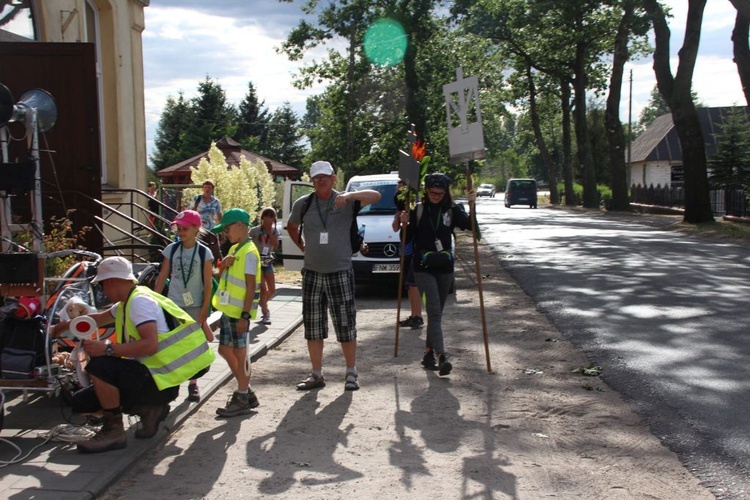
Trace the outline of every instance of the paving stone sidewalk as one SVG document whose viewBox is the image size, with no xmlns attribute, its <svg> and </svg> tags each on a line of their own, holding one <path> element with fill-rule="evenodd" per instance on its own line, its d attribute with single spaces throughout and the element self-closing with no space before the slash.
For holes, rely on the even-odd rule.
<svg viewBox="0 0 750 500">
<path fill-rule="evenodd" d="M 49 397 L 40 393 L 29 392 L 25 398 L 21 391 L 6 392 L 6 412 L 4 428 L 0 433 L 0 437 L 7 441 L 0 441 L 0 465 L 12 461 L 16 463 L 0 468 L 0 498 L 37 499 L 83 499 L 96 498 L 136 460 L 167 438 L 170 432 L 196 411 L 204 401 L 232 376 L 224 360 L 217 353 L 217 359 L 208 374 L 200 379 L 201 401 L 197 403 L 186 402 L 187 388 L 183 387 L 177 400 L 172 403 L 172 410 L 155 437 L 150 439 L 134 439 L 137 418 L 126 418 L 129 440 L 127 448 L 102 454 L 86 455 L 77 452 L 75 445 L 54 440 L 46 441 L 41 437 L 59 424 L 65 424 L 71 415 L 70 408 L 63 403 L 61 398 Z M 273 324 L 266 326 L 254 322 L 248 355 L 255 361 L 285 340 L 302 322 L 302 305 L 299 287 L 278 285 L 277 292 L 269 304 Z M 218 336 L 218 313 L 210 317 Z M 218 350 L 218 337 L 211 345 L 214 350 Z"/>
</svg>

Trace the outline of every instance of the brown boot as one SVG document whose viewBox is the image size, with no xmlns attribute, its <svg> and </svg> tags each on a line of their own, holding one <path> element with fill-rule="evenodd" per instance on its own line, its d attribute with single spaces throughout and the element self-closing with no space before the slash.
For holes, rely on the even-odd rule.
<svg viewBox="0 0 750 500">
<path fill-rule="evenodd" d="M 136 430 L 135 435 L 136 438 L 151 438 L 157 433 L 160 423 L 165 419 L 168 414 L 170 409 L 169 405 L 157 405 L 139 406 L 134 409 L 133 413 L 141 417 L 141 427 Z"/>
<path fill-rule="evenodd" d="M 122 414 L 115 415 L 109 412 L 103 412 L 103 424 L 100 430 L 89 440 L 78 443 L 77 448 L 80 453 L 98 453 L 125 448 L 127 445 L 127 435 L 124 429 Z"/>
</svg>

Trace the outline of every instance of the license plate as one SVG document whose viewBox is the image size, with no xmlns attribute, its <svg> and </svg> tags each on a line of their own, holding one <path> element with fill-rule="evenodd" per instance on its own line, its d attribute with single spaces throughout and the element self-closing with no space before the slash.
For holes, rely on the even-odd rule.
<svg viewBox="0 0 750 500">
<path fill-rule="evenodd" d="M 400 268 L 400 264 L 373 264 L 372 271 L 374 273 L 398 273 Z"/>
</svg>

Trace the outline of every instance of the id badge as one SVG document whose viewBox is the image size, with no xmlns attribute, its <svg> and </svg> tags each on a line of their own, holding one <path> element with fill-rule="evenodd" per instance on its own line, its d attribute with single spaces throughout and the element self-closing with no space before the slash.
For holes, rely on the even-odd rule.
<svg viewBox="0 0 750 500">
<path fill-rule="evenodd" d="M 182 292 L 182 297 L 184 305 L 187 307 L 191 306 L 194 302 L 191 292 L 187 291 L 183 293 Z"/>
<path fill-rule="evenodd" d="M 230 297 L 228 292 L 226 291 L 219 291 L 219 304 L 222 305 L 228 305 Z"/>
<path fill-rule="evenodd" d="M 320 235 L 320 244 L 323 245 L 328 244 L 328 233 L 326 232 L 321 232 Z"/>
<path fill-rule="evenodd" d="M 270 252 L 270 248 L 269 246 L 265 246 L 262 248 L 261 255 L 265 255 L 267 256 Z"/>
<path fill-rule="evenodd" d="M 443 251 L 443 247 L 441 241 L 438 239 L 435 240 L 435 245 L 436 249 L 438 252 Z"/>
</svg>

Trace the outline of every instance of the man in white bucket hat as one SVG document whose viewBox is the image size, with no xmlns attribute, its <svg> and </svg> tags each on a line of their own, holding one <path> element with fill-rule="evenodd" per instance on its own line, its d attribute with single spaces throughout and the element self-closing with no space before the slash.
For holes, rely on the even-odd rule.
<svg viewBox="0 0 750 500">
<path fill-rule="evenodd" d="M 180 384 L 211 364 L 215 356 L 207 344 L 200 325 L 170 300 L 144 286 L 138 286 L 130 262 L 122 257 L 109 257 L 100 262 L 93 283 L 99 283 L 105 294 L 115 303 L 110 309 L 89 315 L 100 326 L 115 323 L 117 342 L 93 340 L 82 340 L 82 347 L 90 358 L 86 370 L 94 385 L 73 395 L 73 410 L 79 413 L 91 413 L 101 410 L 104 423 L 98 433 L 89 440 L 78 444 L 78 450 L 83 453 L 95 453 L 124 448 L 128 445 L 122 417 L 123 411 L 141 416 L 141 427 L 134 432 L 137 438 L 153 437 L 169 411 L 169 403 L 177 397 Z M 69 328 L 70 322 L 62 321 L 54 326 L 51 333 L 55 337 Z"/>
</svg>

